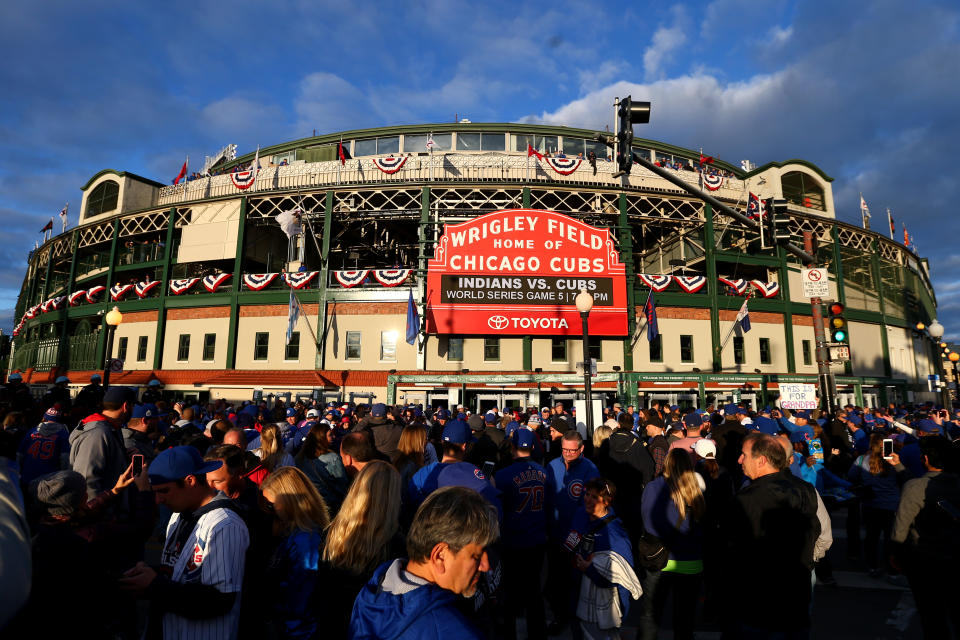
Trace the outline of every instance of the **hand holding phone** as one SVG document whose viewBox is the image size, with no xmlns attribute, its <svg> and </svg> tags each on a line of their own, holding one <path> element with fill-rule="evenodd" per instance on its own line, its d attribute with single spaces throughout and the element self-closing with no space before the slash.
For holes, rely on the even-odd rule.
<svg viewBox="0 0 960 640">
<path fill-rule="evenodd" d="M 883 458 L 886 460 L 890 460 L 893 454 L 893 439 L 883 439 Z"/>
<path fill-rule="evenodd" d="M 143 469 L 143 465 L 144 459 L 143 455 L 139 454 L 132 455 L 132 474 L 134 478 L 138 477 L 142 473 Z"/>
</svg>

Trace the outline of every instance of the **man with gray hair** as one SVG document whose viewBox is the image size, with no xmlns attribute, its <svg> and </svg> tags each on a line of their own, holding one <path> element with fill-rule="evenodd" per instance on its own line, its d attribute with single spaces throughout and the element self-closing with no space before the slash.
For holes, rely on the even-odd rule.
<svg viewBox="0 0 960 640">
<path fill-rule="evenodd" d="M 372 638 L 422 639 L 483 638 L 455 606 L 456 594 L 470 599 L 476 592 L 480 574 L 489 570 L 486 548 L 498 538 L 499 530 L 496 510 L 476 490 L 450 485 L 430 494 L 417 511 L 406 541 L 408 559 L 397 559 L 381 565 L 356 598 L 350 621 L 350 637 L 356 640 Z"/>
</svg>

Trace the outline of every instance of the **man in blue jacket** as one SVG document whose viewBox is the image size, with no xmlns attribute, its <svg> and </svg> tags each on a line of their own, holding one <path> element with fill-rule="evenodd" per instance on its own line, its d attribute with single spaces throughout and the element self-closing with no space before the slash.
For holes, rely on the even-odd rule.
<svg viewBox="0 0 960 640">
<path fill-rule="evenodd" d="M 583 438 L 577 430 L 569 430 L 561 437 L 561 456 L 551 461 L 547 467 L 547 487 L 549 523 L 548 567 L 547 598 L 555 617 L 549 628 L 551 635 L 558 633 L 569 622 L 570 612 L 569 591 L 571 587 L 572 577 L 568 556 L 563 549 L 563 541 L 570 530 L 574 514 L 583 504 L 583 496 L 587 481 L 600 475 L 594 463 L 583 456 Z"/>
<path fill-rule="evenodd" d="M 430 494 L 417 511 L 406 541 L 408 559 L 397 559 L 381 565 L 356 598 L 350 620 L 350 637 L 357 640 L 378 638 L 441 640 L 482 638 L 455 606 L 456 595 L 471 598 L 477 590 L 480 574 L 489 570 L 486 548 L 498 538 L 499 531 L 496 513 L 492 506 L 473 489 L 449 485 Z"/>
</svg>

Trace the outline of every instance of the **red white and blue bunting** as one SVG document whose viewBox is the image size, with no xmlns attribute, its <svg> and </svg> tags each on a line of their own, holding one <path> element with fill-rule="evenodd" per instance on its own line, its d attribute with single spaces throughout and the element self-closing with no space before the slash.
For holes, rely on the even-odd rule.
<svg viewBox="0 0 960 640">
<path fill-rule="evenodd" d="M 239 189 L 247 189 L 253 185 L 256 179 L 257 173 L 256 171 L 243 171 L 239 172 L 229 173 L 233 184 Z"/>
<path fill-rule="evenodd" d="M 41 305 L 37 304 L 30 308 L 25 314 L 26 318 L 31 319 L 35 318 L 37 314 L 40 310 Z"/>
<path fill-rule="evenodd" d="M 576 171 L 584 159 L 579 157 L 575 158 L 561 158 L 551 157 L 549 158 L 544 158 L 548 165 L 557 173 L 561 175 L 570 175 Z"/>
<path fill-rule="evenodd" d="M 705 276 L 674 276 L 674 279 L 679 286 L 687 293 L 695 293 L 703 289 L 707 281 Z"/>
<path fill-rule="evenodd" d="M 334 274 L 338 282 L 345 288 L 352 288 L 361 284 L 362 284 L 369 274 L 370 270 L 347 270 L 343 271 L 335 271 Z"/>
<path fill-rule="evenodd" d="M 181 295 L 189 290 L 199 282 L 199 278 L 193 277 L 195 278 L 179 279 L 173 279 L 169 281 L 169 290 L 175 295 Z"/>
<path fill-rule="evenodd" d="M 50 311 L 51 310 L 52 300 L 47 300 L 40 304 L 40 312 L 42 313 L 46 313 Z"/>
<path fill-rule="evenodd" d="M 97 285 L 87 290 L 86 294 L 86 298 L 87 302 L 92 304 L 97 302 L 97 298 L 101 295 L 106 291 L 106 287 L 101 285 Z"/>
<path fill-rule="evenodd" d="M 737 294 L 742 294 L 746 291 L 747 285 L 747 281 L 744 279 L 731 279 L 723 277 L 719 277 L 718 280 L 722 283 L 735 290 Z"/>
<path fill-rule="evenodd" d="M 771 298 L 776 296 L 779 291 L 779 282 L 766 282 L 758 280 L 751 280 L 750 282 L 759 292 L 764 298 Z"/>
<path fill-rule="evenodd" d="M 136 283 L 135 287 L 135 291 L 138 297 L 142 299 L 146 297 L 150 291 L 162 283 L 158 280 L 153 281 L 148 281 L 140 282 Z"/>
<path fill-rule="evenodd" d="M 119 301 L 123 299 L 135 286 L 131 284 L 126 284 L 124 285 L 115 285 L 111 287 L 110 292 L 111 299 L 114 301 Z"/>
<path fill-rule="evenodd" d="M 375 270 L 373 274 L 376 280 L 381 284 L 388 287 L 394 287 L 399 285 L 406 281 L 412 272 L 412 269 L 387 269 L 385 270 Z"/>
<path fill-rule="evenodd" d="M 87 291 L 85 290 L 79 290 L 72 293 L 68 296 L 68 302 L 70 306 L 76 306 L 86 297 Z"/>
<path fill-rule="evenodd" d="M 255 291 L 259 291 L 264 289 L 268 286 L 278 277 L 279 273 L 262 273 L 260 274 L 244 274 L 243 278 L 244 282 L 248 289 Z"/>
<path fill-rule="evenodd" d="M 374 158 L 373 163 L 378 169 L 387 174 L 394 174 L 398 172 L 406 162 L 407 157 L 391 157 L 384 158 Z"/>
<path fill-rule="evenodd" d="M 215 292 L 226 280 L 230 278 L 232 274 L 228 273 L 222 273 L 218 274 L 205 276 L 202 281 L 204 288 L 209 292 Z"/>
<path fill-rule="evenodd" d="M 711 191 L 716 191 L 721 187 L 724 181 L 723 175 L 711 174 L 701 172 L 701 181 L 704 187 Z"/>
<path fill-rule="evenodd" d="M 670 284 L 673 278 L 669 275 L 665 275 L 659 274 L 655 275 L 649 274 L 638 274 L 639 279 L 655 292 L 663 292 Z"/>
<path fill-rule="evenodd" d="M 283 274 L 283 278 L 287 285 L 294 289 L 304 289 L 318 273 L 318 271 L 307 271 L 299 272 L 289 272 Z"/>
</svg>

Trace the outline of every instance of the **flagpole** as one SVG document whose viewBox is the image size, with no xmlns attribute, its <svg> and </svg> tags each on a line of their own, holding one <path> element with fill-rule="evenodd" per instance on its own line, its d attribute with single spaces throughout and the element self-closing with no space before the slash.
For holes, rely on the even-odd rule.
<svg viewBox="0 0 960 640">
<path fill-rule="evenodd" d="M 886 210 L 888 217 L 888 226 L 890 230 L 890 234 L 891 240 L 895 240 L 895 226 L 893 222 L 891 210 L 888 206 Z"/>
<path fill-rule="evenodd" d="M 722 342 L 720 346 L 719 350 L 722 354 L 722 351 L 725 346 L 734 332 L 736 327 L 740 323 L 736 316 L 726 336 Z M 740 306 L 742 311 L 747 305 L 749 297 L 744 301 L 744 305 Z M 739 317 L 739 309 L 737 314 Z"/>
</svg>

